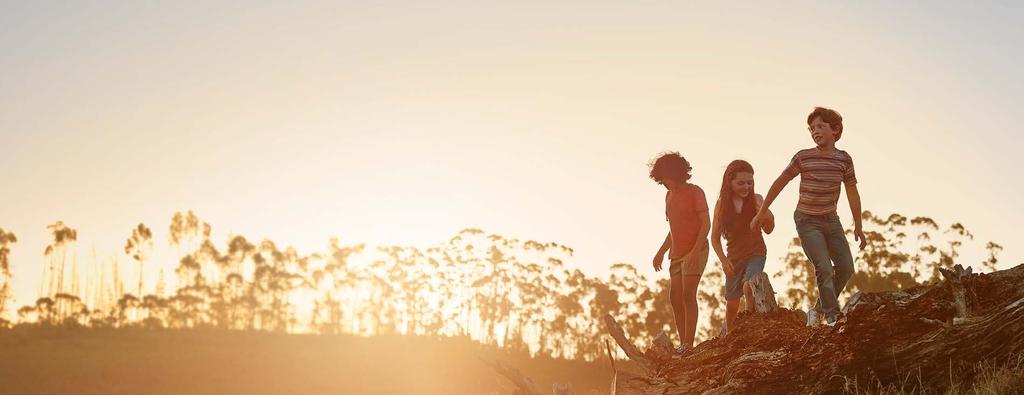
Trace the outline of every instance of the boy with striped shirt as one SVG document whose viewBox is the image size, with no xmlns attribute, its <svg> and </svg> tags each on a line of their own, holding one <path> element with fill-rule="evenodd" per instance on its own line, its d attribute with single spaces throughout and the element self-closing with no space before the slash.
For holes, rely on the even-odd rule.
<svg viewBox="0 0 1024 395">
<path fill-rule="evenodd" d="M 751 229 L 759 229 L 768 218 L 768 208 L 787 184 L 797 175 L 801 176 L 798 205 L 794 213 L 794 219 L 803 250 L 814 266 L 817 286 L 819 292 L 817 304 L 808 312 L 808 325 L 816 324 L 818 313 L 823 313 L 829 325 L 834 325 L 839 315 L 838 295 L 845 287 L 854 271 L 853 260 L 843 227 L 836 213 L 841 184 L 845 185 L 846 193 L 854 219 L 854 236 L 862 249 L 867 245 L 862 230 L 861 205 L 852 158 L 849 154 L 835 147 L 843 132 L 842 117 L 834 110 L 816 107 L 807 118 L 808 129 L 816 146 L 796 153 L 787 167 L 772 185 L 758 213 L 751 222 Z"/>
</svg>

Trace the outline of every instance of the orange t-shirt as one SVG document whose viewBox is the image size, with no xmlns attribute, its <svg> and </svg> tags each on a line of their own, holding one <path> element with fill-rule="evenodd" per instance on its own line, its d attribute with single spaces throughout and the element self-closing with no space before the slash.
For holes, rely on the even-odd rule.
<svg viewBox="0 0 1024 395">
<path fill-rule="evenodd" d="M 670 225 L 672 240 L 672 248 L 670 254 L 671 259 L 679 258 L 687 255 L 696 243 L 701 224 L 699 217 L 700 213 L 709 211 L 704 192 L 700 187 L 692 184 L 686 183 L 684 187 L 678 190 L 670 191 L 666 194 L 666 220 L 670 221 Z M 682 223 L 676 224 L 672 222 L 673 217 Z"/>
</svg>

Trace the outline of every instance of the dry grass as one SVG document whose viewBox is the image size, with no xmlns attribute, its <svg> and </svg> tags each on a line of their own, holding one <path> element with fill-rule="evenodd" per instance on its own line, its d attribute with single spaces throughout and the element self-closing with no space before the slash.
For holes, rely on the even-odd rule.
<svg viewBox="0 0 1024 395">
<path fill-rule="evenodd" d="M 269 333 L 207 330 L 159 330 L 19 327 L 0 331 L 0 393 L 241 394 L 505 394 L 513 392 L 511 384 L 482 363 L 479 358 L 503 359 L 533 378 L 542 389 L 549 390 L 553 382 L 571 382 L 578 394 L 607 393 L 612 378 L 607 360 L 593 363 L 545 358 L 531 358 L 523 351 L 515 352 L 482 346 L 467 339 L 389 336 L 371 337 L 273 334 Z"/>
<path fill-rule="evenodd" d="M 892 383 L 884 384 L 875 379 L 867 380 L 867 384 L 859 384 L 856 379 L 847 379 L 847 394 L 884 395 L 934 394 L 951 395 L 957 394 L 986 395 L 1024 394 L 1024 353 L 1003 361 L 986 361 L 975 366 L 972 379 L 965 381 L 960 380 L 956 375 L 950 375 L 950 386 L 942 390 L 933 390 L 919 385 L 915 372 L 907 373 L 901 383 Z"/>
</svg>

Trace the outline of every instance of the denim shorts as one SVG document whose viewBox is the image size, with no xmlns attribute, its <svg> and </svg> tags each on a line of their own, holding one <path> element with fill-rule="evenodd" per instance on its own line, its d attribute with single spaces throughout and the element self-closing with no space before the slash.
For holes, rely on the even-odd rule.
<svg viewBox="0 0 1024 395">
<path fill-rule="evenodd" d="M 733 300 L 738 299 L 743 296 L 743 284 L 751 279 L 758 274 L 763 272 L 766 261 L 766 256 L 754 256 L 746 259 L 746 267 L 743 273 L 734 273 L 734 276 L 727 276 L 724 292 L 727 300 Z"/>
</svg>

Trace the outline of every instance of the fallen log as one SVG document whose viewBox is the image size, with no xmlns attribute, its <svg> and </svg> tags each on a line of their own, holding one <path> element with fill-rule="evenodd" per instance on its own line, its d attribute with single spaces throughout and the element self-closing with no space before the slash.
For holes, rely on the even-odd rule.
<svg viewBox="0 0 1024 395">
<path fill-rule="evenodd" d="M 652 347 L 647 350 L 647 352 L 643 352 L 631 341 L 626 336 L 621 326 L 616 322 L 614 318 L 606 314 L 604 318 L 607 330 L 611 336 L 626 355 L 629 358 L 634 361 L 642 368 L 653 374 L 657 374 L 663 363 L 671 358 L 671 344 L 668 345 L 668 350 L 665 350 L 664 340 L 668 339 L 667 334 L 661 332 L 652 343 Z"/>
<path fill-rule="evenodd" d="M 641 374 L 616 373 L 615 394 L 840 393 L 873 384 L 894 385 L 906 392 L 926 390 L 944 392 L 952 382 L 970 383 L 977 375 L 974 367 L 983 362 L 1007 360 L 1024 352 L 1024 264 L 1012 269 L 980 275 L 959 266 L 943 272 L 944 280 L 935 284 L 891 292 L 857 294 L 849 299 L 843 309 L 844 314 L 836 326 L 806 327 L 801 312 L 778 308 L 773 310 L 766 297 L 759 308 L 768 311 L 742 313 L 728 336 L 704 341 L 678 360 L 651 358 L 651 350 L 642 351 L 620 331 L 612 318 L 606 316 L 606 327 L 626 354 L 644 368 Z M 762 289 L 760 295 L 770 294 Z"/>
</svg>

